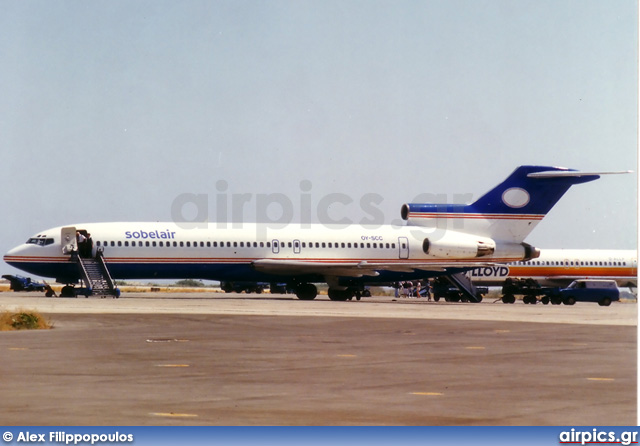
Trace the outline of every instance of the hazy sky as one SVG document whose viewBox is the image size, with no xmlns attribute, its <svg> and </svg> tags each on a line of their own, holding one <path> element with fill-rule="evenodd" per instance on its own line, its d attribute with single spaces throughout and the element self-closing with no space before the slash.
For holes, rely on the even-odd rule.
<svg viewBox="0 0 640 446">
<path fill-rule="evenodd" d="M 360 198 L 373 192 L 384 199 L 378 206 L 388 223 L 398 218 L 401 204 L 421 194 L 481 195 L 522 164 L 560 165 L 587 171 L 637 169 L 638 39 L 638 9 L 636 0 L 515 1 L 511 0 L 267 1 L 34 1 L 0 2 L 0 131 L 2 211 L 0 222 L 0 250 L 2 254 L 44 228 L 78 222 L 172 220 L 172 203 L 183 194 L 208 194 L 210 220 L 216 220 L 218 199 L 230 201 L 233 194 L 250 194 L 242 217 L 254 220 L 257 194 L 281 193 L 290 198 L 297 213 L 302 194 L 310 200 L 315 222 L 317 203 L 330 193 L 346 194 L 355 201 L 331 210 L 333 217 L 357 220 L 366 215 L 359 205 Z M 526 240 L 536 246 L 551 248 L 636 248 L 637 231 L 637 178 L 635 174 L 609 177 L 573 188 Z M 6 264 L 0 271 L 12 272 Z"/>
</svg>

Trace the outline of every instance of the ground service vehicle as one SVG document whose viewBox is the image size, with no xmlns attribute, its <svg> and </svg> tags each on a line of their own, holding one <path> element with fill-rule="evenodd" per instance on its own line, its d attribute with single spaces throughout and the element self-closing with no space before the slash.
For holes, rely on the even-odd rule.
<svg viewBox="0 0 640 446">
<path fill-rule="evenodd" d="M 619 292 L 615 280 L 603 280 L 583 279 L 574 281 L 566 288 L 553 289 L 548 293 L 552 303 L 556 304 L 563 303 L 566 305 L 574 305 L 577 301 L 596 302 L 602 306 L 606 306 L 610 305 L 612 301 L 619 301 Z"/>
<path fill-rule="evenodd" d="M 3 275 L 2 278 L 7 279 L 10 283 L 10 289 L 14 291 L 34 291 L 45 292 L 46 297 L 54 297 L 55 293 L 53 289 L 46 283 L 42 283 L 35 281 L 28 277 L 24 277 L 19 275 Z"/>
</svg>

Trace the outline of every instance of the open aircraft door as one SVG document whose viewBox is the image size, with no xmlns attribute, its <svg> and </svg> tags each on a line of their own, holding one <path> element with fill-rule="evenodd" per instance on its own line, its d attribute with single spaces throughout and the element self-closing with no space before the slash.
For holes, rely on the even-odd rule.
<svg viewBox="0 0 640 446">
<path fill-rule="evenodd" d="M 76 227 L 63 227 L 61 230 L 61 237 L 62 253 L 65 254 L 70 255 L 72 251 L 77 251 Z"/>
</svg>

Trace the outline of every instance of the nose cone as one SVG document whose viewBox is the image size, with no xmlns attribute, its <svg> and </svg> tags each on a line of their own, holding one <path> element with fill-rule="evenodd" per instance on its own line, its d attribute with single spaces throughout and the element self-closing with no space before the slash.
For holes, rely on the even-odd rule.
<svg viewBox="0 0 640 446">
<path fill-rule="evenodd" d="M 20 257 L 23 257 L 25 247 L 24 244 L 15 247 L 10 250 L 3 256 L 3 260 L 7 263 L 12 266 L 17 267 L 16 263 L 19 261 Z"/>
</svg>

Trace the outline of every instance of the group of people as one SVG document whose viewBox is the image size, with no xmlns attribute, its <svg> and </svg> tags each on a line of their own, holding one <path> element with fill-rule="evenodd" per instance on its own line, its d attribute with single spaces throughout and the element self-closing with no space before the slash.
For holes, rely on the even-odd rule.
<svg viewBox="0 0 640 446">
<path fill-rule="evenodd" d="M 410 298 L 426 298 L 429 302 L 431 299 L 431 286 L 428 280 L 418 280 L 416 281 L 412 281 L 398 282 L 395 286 L 395 297 Z"/>
<path fill-rule="evenodd" d="M 80 232 L 81 231 L 76 231 L 76 235 L 78 250 L 79 255 L 84 258 L 88 258 L 92 257 L 92 252 L 93 244 L 91 236 L 88 232 L 84 231 Z"/>
</svg>

